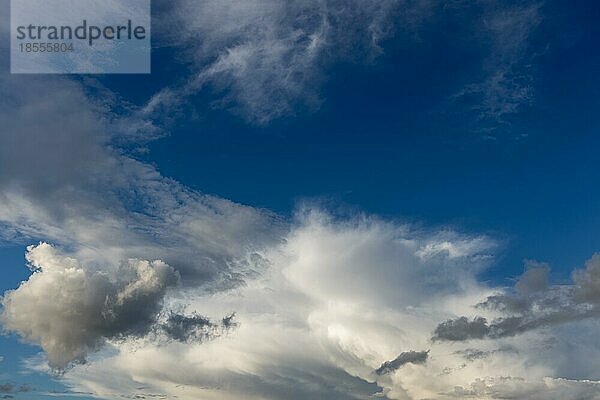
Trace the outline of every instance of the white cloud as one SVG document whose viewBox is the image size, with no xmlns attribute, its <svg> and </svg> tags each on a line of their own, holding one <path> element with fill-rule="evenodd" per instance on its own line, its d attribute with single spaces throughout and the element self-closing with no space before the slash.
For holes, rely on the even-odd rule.
<svg viewBox="0 0 600 400">
<path fill-rule="evenodd" d="M 432 239 L 428 235 L 412 231 L 407 227 L 364 217 L 342 221 L 332 219 L 321 211 L 305 212 L 283 245 L 273 248 L 266 256 L 271 266 L 265 273 L 238 289 L 207 295 L 187 290 L 186 297 L 167 300 L 167 307 L 183 307 L 189 311 L 197 310 L 216 318 L 236 310 L 239 327 L 211 341 L 200 343 L 114 343 L 111 353 L 102 355 L 85 367 L 76 367 L 64 377 L 75 390 L 90 391 L 106 398 L 151 394 L 183 398 L 230 399 L 241 398 L 285 399 L 324 396 L 335 399 L 367 399 L 376 394 L 391 399 L 418 399 L 467 398 L 490 399 L 560 399 L 571 396 L 589 400 L 596 399 L 598 385 L 593 376 L 595 361 L 579 372 L 582 379 L 562 379 L 565 373 L 561 359 L 569 347 L 570 333 L 541 331 L 490 341 L 477 340 L 466 343 L 433 342 L 429 340 L 437 323 L 453 313 L 480 312 L 471 306 L 487 298 L 495 290 L 476 282 L 475 276 L 482 264 L 475 251 L 456 261 L 446 254 L 439 258 L 424 260 L 416 254 Z M 400 362 L 398 368 L 377 374 L 383 364 L 406 356 L 419 362 Z M 481 242 L 479 237 L 467 238 L 455 234 L 458 243 Z M 445 283 L 424 278 L 439 272 Z M 413 358 L 424 352 L 428 357 Z"/>
</svg>

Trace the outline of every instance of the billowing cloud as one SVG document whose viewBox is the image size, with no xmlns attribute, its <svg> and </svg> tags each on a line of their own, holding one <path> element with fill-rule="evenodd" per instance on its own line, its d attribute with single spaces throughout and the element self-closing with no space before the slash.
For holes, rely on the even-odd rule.
<svg viewBox="0 0 600 400">
<path fill-rule="evenodd" d="M 550 268 L 548 264 L 529 260 L 525 262 L 525 272 L 520 276 L 518 281 L 515 286 L 516 292 L 523 296 L 528 296 L 548 289 L 549 281 Z"/>
<path fill-rule="evenodd" d="M 600 307 L 600 254 L 595 254 L 586 264 L 586 268 L 575 272 L 573 277 L 576 287 L 575 295 L 578 301 L 594 304 L 596 307 Z"/>
<path fill-rule="evenodd" d="M 93 392 L 105 397 L 141 395 L 145 392 L 183 398 L 261 398 L 272 399 L 309 398 L 322 395 L 337 399 L 366 399 L 375 396 L 392 399 L 486 398 L 559 399 L 567 393 L 581 394 L 583 399 L 593 399 L 596 386 L 593 364 L 578 370 L 579 379 L 561 380 L 568 369 L 561 361 L 552 366 L 547 358 L 559 361 L 572 335 L 531 330 L 515 336 L 498 337 L 493 340 L 447 341 L 429 341 L 430 334 L 445 316 L 480 311 L 471 304 L 480 304 L 498 290 L 479 284 L 474 277 L 490 259 L 491 247 L 465 246 L 473 250 L 456 258 L 446 251 L 424 259 L 423 251 L 442 241 L 439 235 L 412 231 L 409 227 L 364 216 L 341 220 L 314 209 L 304 211 L 283 244 L 274 247 L 264 255 L 270 266 L 265 273 L 246 281 L 246 286 L 210 295 L 187 291 L 185 298 L 172 298 L 167 303 L 170 308 L 182 307 L 187 319 L 174 321 L 187 333 L 187 326 L 203 326 L 235 310 L 238 327 L 209 341 L 177 341 L 166 343 L 147 343 L 142 349 L 136 342 L 114 343 L 111 352 L 97 358 L 84 368 L 77 367 L 64 377 L 74 389 Z M 469 243 L 469 237 L 446 233 L 443 242 Z M 206 317 L 193 318 L 193 310 L 202 310 Z M 472 237 L 472 244 L 487 242 L 479 237 Z M 428 348 L 429 352 L 407 351 L 412 348 Z M 110 380 L 116 373 L 118 381 Z"/>
<path fill-rule="evenodd" d="M 42 239 L 58 246 L 54 248 L 46 244 L 30 248 L 27 256 L 30 263 L 36 270 L 29 280 L 3 298 L 2 322 L 4 329 L 18 333 L 27 341 L 38 344 L 44 349 L 52 366 L 61 369 L 73 362 L 81 361 L 107 341 L 145 335 L 149 331 L 156 332 L 156 319 L 163 315 L 162 304 L 167 288 L 174 286 L 174 276 L 181 276 L 179 282 L 184 291 L 192 286 L 196 291 L 209 292 L 241 285 L 247 277 L 258 273 L 266 266 L 259 250 L 270 244 L 279 242 L 281 226 L 277 218 L 269 212 L 239 205 L 222 199 L 192 191 L 174 181 L 161 176 L 154 167 L 136 160 L 120 149 L 111 146 L 119 121 L 107 116 L 105 107 L 90 100 L 80 85 L 60 77 L 47 79 L 2 77 L 0 85 L 6 92 L 0 112 L 3 127 L 0 133 L 0 237 L 5 241 L 30 242 Z M 192 329 L 178 336 L 173 321 L 162 330 L 170 339 L 182 340 L 205 335 L 212 337 L 228 329 L 226 320 L 206 330 Z M 48 302 L 54 292 L 61 301 Z"/>
<path fill-rule="evenodd" d="M 111 271 L 89 270 L 74 259 L 64 256 L 49 244 L 28 247 L 27 260 L 35 270 L 32 276 L 17 289 L 6 293 L 2 299 L 2 310 L 0 317 L 4 329 L 18 333 L 23 339 L 41 346 L 47 354 L 50 365 L 54 368 L 64 368 L 71 362 L 84 360 L 87 353 L 97 349 L 104 340 L 146 333 L 154 322 L 168 288 L 177 284 L 178 276 L 174 270 L 162 261 L 133 260 Z"/>
<path fill-rule="evenodd" d="M 103 397 L 156 395 L 183 398 L 246 398 L 289 399 L 291 387 L 298 400 L 323 395 L 337 399 L 367 399 L 374 395 L 389 399 L 442 398 L 488 398 L 559 399 L 567 393 L 581 393 L 583 399 L 593 399 L 595 387 L 593 365 L 579 365 L 579 380 L 561 380 L 564 363 L 548 364 L 547 356 L 558 362 L 570 336 L 529 330 L 520 335 L 467 341 L 428 340 L 439 322 L 449 316 L 483 311 L 471 304 L 482 304 L 497 290 L 478 283 L 476 276 L 490 261 L 494 243 L 481 237 L 468 237 L 449 232 L 437 233 L 415 232 L 408 226 L 365 216 L 341 220 L 316 209 L 303 210 L 284 241 L 262 253 L 268 266 L 242 285 L 214 293 L 183 286 L 166 292 L 152 291 L 155 306 L 141 325 L 101 325 L 101 334 L 91 346 L 82 340 L 84 351 L 99 350 L 98 343 L 107 346 L 90 356 L 85 367 L 75 366 L 62 377 L 72 389 Z M 62 269 L 44 271 L 43 265 L 66 265 L 68 270 L 86 270 L 76 287 L 103 273 L 83 267 L 74 259 L 60 254 L 45 244 L 29 250 L 30 264 L 43 267 L 7 298 L 23 296 L 23 303 L 35 304 L 28 293 Z M 72 309 L 93 314 L 119 315 L 116 311 L 105 313 L 100 311 L 116 302 L 91 302 L 81 290 L 71 290 L 74 295 L 95 306 L 82 310 L 77 302 L 48 315 L 69 323 Z M 126 287 L 146 288 L 133 273 L 128 280 L 115 280 L 108 293 L 129 293 Z M 37 325 L 25 318 L 16 332 L 37 332 Z M 39 341 L 62 337 L 60 331 L 50 331 L 30 340 Z M 463 252 L 431 252 L 426 249 L 444 247 L 471 249 Z M 73 281 L 60 276 L 65 285 L 47 288 L 65 293 L 64 287 Z M 519 285 L 521 292 L 541 294 L 545 291 L 522 290 L 529 276 Z M 429 352 L 405 351 L 412 348 L 428 348 Z M 77 321 L 77 326 L 96 327 Z M 235 312 L 235 319 L 222 318 Z M 138 332 L 149 333 L 142 338 Z"/>
<path fill-rule="evenodd" d="M 16 290 L 5 295 L 3 325 L 29 341 L 41 344 L 52 366 L 59 367 L 88 355 L 90 362 L 83 368 L 76 366 L 64 376 L 74 389 L 106 396 L 139 394 L 136 387 L 146 387 L 148 392 L 190 398 L 199 396 L 229 398 L 244 396 L 270 398 L 289 398 L 289 388 L 294 386 L 298 399 L 327 394 L 332 398 L 365 398 L 373 394 L 393 390 L 400 392 L 422 391 L 401 377 L 427 370 L 419 353 L 406 353 L 398 359 L 403 349 L 428 346 L 426 333 L 432 329 L 440 313 L 461 312 L 466 304 L 462 298 L 484 298 L 488 290 L 479 286 L 473 278 L 488 262 L 493 243 L 478 237 L 471 238 L 446 231 L 442 234 L 412 231 L 411 227 L 366 216 L 339 221 L 319 210 L 308 209 L 299 213 L 298 221 L 284 242 L 273 246 L 263 255 L 269 266 L 243 286 L 213 293 L 189 287 L 168 288 L 167 279 L 175 271 L 164 264 L 135 261 L 115 268 L 115 276 L 108 270 L 92 268 L 46 244 L 30 248 L 28 258 L 36 272 Z M 460 244 L 471 250 L 459 254 L 444 252 L 423 258 L 423 250 L 441 241 Z M 435 305 L 435 317 L 406 313 L 407 309 L 421 310 L 427 304 Z M 43 287 L 45 293 L 58 293 L 58 301 L 50 304 L 39 293 Z M 373 372 L 395 357 L 384 376 Z M 154 268 L 162 268 L 165 279 L 151 278 Z M 112 350 L 105 354 L 101 349 L 102 343 Z M 135 273 L 143 265 L 145 273 Z M 223 318 L 235 311 L 237 316 Z M 172 340 L 160 340 L 160 334 Z"/>
</svg>

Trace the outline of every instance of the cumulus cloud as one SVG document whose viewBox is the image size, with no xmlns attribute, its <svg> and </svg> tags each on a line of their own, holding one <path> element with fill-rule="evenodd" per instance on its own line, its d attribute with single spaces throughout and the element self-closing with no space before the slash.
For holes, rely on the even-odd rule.
<svg viewBox="0 0 600 400">
<path fill-rule="evenodd" d="M 549 364 L 545 354 L 556 362 L 565 351 L 562 342 L 573 335 L 556 335 L 560 342 L 548 342 L 554 335 L 530 330 L 519 336 L 496 337 L 493 341 L 429 341 L 430 334 L 447 315 L 461 315 L 473 310 L 472 304 L 482 304 L 497 290 L 478 283 L 476 276 L 490 261 L 494 242 L 449 232 L 430 233 L 413 230 L 408 226 L 363 215 L 342 220 L 317 209 L 302 210 L 285 240 L 262 253 L 269 266 L 241 285 L 217 293 L 181 287 L 175 291 L 145 290 L 153 312 L 121 321 L 118 298 L 130 298 L 132 293 L 152 285 L 132 271 L 127 279 L 84 267 L 79 261 L 45 245 L 31 248 L 28 257 L 36 273 L 17 290 L 4 296 L 36 304 L 29 293 L 44 283 L 48 293 L 71 293 L 84 302 L 57 302 L 64 313 L 45 312 L 64 322 L 84 327 L 95 336 L 68 336 L 74 359 L 108 341 L 107 347 L 93 354 L 85 367 L 76 365 L 62 377 L 74 391 L 93 393 L 100 397 L 160 395 L 165 397 L 221 399 L 254 398 L 277 399 L 327 397 L 338 399 L 365 399 L 375 396 L 392 399 L 439 398 L 542 398 L 559 399 L 567 393 L 589 395 L 598 387 L 593 379 L 593 363 L 578 370 L 578 375 L 590 379 L 561 381 L 563 363 Z M 62 337 L 61 329 L 39 332 L 38 324 L 18 318 L 18 332 L 36 342 Z M 109 319 L 76 320 L 67 310 L 85 311 L 92 315 L 108 315 Z M 471 251 L 460 252 L 427 252 L 443 242 Z M 98 280 L 108 289 L 84 292 L 80 288 Z M 77 272 L 84 277 L 77 282 L 64 278 L 65 271 Z M 97 291 L 115 301 L 95 302 Z M 404 351 L 408 348 L 428 348 L 428 352 Z M 140 342 L 138 332 L 152 332 Z M 49 346 L 47 358 L 56 363 Z M 169 340 L 153 340 L 158 333 Z M 223 318 L 234 310 L 237 316 Z M 527 276 L 519 287 L 531 280 Z M 33 320 L 45 321 L 40 315 Z"/>
<path fill-rule="evenodd" d="M 527 296 L 546 290 L 549 285 L 549 278 L 550 268 L 548 264 L 529 260 L 525 262 L 525 272 L 520 276 L 518 281 L 515 286 L 516 292 L 523 296 Z"/>
<path fill-rule="evenodd" d="M 573 277 L 576 287 L 575 295 L 578 301 L 594 304 L 597 308 L 600 304 L 600 255 L 596 253 L 586 264 L 586 268 L 575 272 Z"/>
<path fill-rule="evenodd" d="M 242 285 L 244 280 L 261 272 L 267 266 L 260 250 L 279 242 L 283 229 L 278 218 L 267 211 L 247 207 L 219 198 L 198 193 L 162 176 L 153 166 L 138 161 L 113 144 L 118 127 L 103 105 L 90 99 L 81 85 L 61 77 L 35 78 L 4 76 L 0 77 L 0 87 L 6 91 L 0 109 L 1 130 L 0 163 L 0 240 L 25 243 L 42 239 L 58 245 L 54 248 L 46 244 L 29 248 L 27 257 L 36 272 L 17 289 L 6 293 L 3 299 L 2 322 L 4 328 L 43 348 L 51 365 L 59 370 L 84 359 L 88 353 L 99 349 L 104 342 L 156 331 L 156 321 L 163 311 L 162 304 L 167 289 L 175 284 L 173 277 L 180 276 L 181 289 L 207 293 Z M 212 337 L 233 327 L 233 319 L 227 318 L 208 329 L 192 329 L 194 317 L 182 317 L 177 320 L 188 328 L 177 336 L 175 319 L 170 320 L 162 331 L 175 340 L 188 340 L 205 335 Z M 48 296 L 55 297 L 61 301 L 50 302 Z"/>
<path fill-rule="evenodd" d="M 281 235 L 281 224 L 273 214 L 193 191 L 163 176 L 152 166 L 136 160 L 112 144 L 118 128 L 115 119 L 107 115 L 105 106 L 90 99 L 81 85 L 57 76 L 44 79 L 1 76 L 0 87 L 7 92 L 0 108 L 2 122 L 0 156 L 0 240 L 25 243 L 42 239 L 58 246 L 54 248 L 46 244 L 29 248 L 27 258 L 35 270 L 29 280 L 3 298 L 2 322 L 5 329 L 18 333 L 27 341 L 41 345 L 53 367 L 61 369 L 73 362 L 83 361 L 88 353 L 99 349 L 105 341 L 143 335 L 154 328 L 167 288 L 174 285 L 173 276 L 180 276 L 182 290 L 193 287 L 195 291 L 209 292 L 242 285 L 245 279 L 260 272 L 266 265 L 259 251 L 269 244 L 277 243 Z M 227 329 L 224 322 L 210 329 L 210 337 Z M 55 292 L 59 302 L 48 302 L 48 296 Z M 184 333 L 190 338 L 203 332 L 198 330 Z"/>
<path fill-rule="evenodd" d="M 16 289 L 5 293 L 2 299 L 2 310 L 0 317 L 4 329 L 17 333 L 25 340 L 39 345 L 45 350 L 51 367 L 63 369 L 71 362 L 84 360 L 87 353 L 99 348 L 103 340 L 146 333 L 154 322 L 168 288 L 177 284 L 178 274 L 170 267 L 161 261 L 132 260 L 112 271 L 89 270 L 75 259 L 64 256 L 51 245 L 43 244 L 28 247 L 27 260 L 35 270 L 31 277 Z"/>
<path fill-rule="evenodd" d="M 235 309 L 238 326 L 227 334 L 205 342 L 183 340 L 161 345 L 153 344 L 133 350 L 126 344 L 117 345 L 117 355 L 109 356 L 82 368 L 76 368 L 66 376 L 77 390 L 90 390 L 108 397 L 121 394 L 133 395 L 136 385 L 147 387 L 150 392 L 187 398 L 223 398 L 256 397 L 273 399 L 306 398 L 325 395 L 338 399 L 363 399 L 376 394 L 384 398 L 406 398 L 415 394 L 435 393 L 435 389 L 421 387 L 413 382 L 416 376 L 428 375 L 427 352 L 401 352 L 404 348 L 428 346 L 427 332 L 434 327 L 437 316 L 466 307 L 463 297 L 485 298 L 488 290 L 479 286 L 472 277 L 490 260 L 478 257 L 479 253 L 489 254 L 492 247 L 467 246 L 474 251 L 457 258 L 444 253 L 432 258 L 423 258 L 417 254 L 440 236 L 413 231 L 407 226 L 364 216 L 341 221 L 319 210 L 300 211 L 296 225 L 283 244 L 272 248 L 266 256 L 271 266 L 264 274 L 246 282 L 244 287 L 210 295 L 188 292 L 185 299 L 173 299 L 168 307 L 206 310 L 211 315 L 186 317 L 174 319 L 175 336 L 188 338 L 176 332 L 207 326 L 210 321 Z M 118 386 L 106 378 L 111 370 L 129 383 L 118 382 Z M 467 243 L 469 238 L 447 232 L 443 238 L 455 237 L 458 243 Z M 426 279 L 433 271 L 438 271 L 441 277 Z M 483 243 L 479 237 L 473 237 L 473 243 Z M 386 373 L 375 373 L 385 365 Z M 434 371 L 439 368 L 439 361 L 433 365 Z"/>
<path fill-rule="evenodd" d="M 65 377 L 75 390 L 90 391 L 108 399 L 119 395 L 143 395 L 144 391 L 182 398 L 233 399 L 237 398 L 300 399 L 321 396 L 338 399 L 366 399 L 375 396 L 391 399 L 485 398 L 560 399 L 572 394 L 583 399 L 594 399 L 597 384 L 594 380 L 594 363 L 579 364 L 578 379 L 558 379 L 574 366 L 558 362 L 570 346 L 571 334 L 528 331 L 521 335 L 474 341 L 429 341 L 430 334 L 445 315 L 466 313 L 497 290 L 478 283 L 475 277 L 489 258 L 479 256 L 491 253 L 493 249 L 467 246 L 475 251 L 454 259 L 448 251 L 423 259 L 423 250 L 440 240 L 439 235 L 413 231 L 409 227 L 364 216 L 341 220 L 318 210 L 303 211 L 285 241 L 265 254 L 270 266 L 264 274 L 247 281 L 245 286 L 211 295 L 188 292 L 186 299 L 172 299 L 168 306 L 207 311 L 207 316 L 194 318 L 188 310 L 182 312 L 188 319 L 177 320 L 175 326 L 203 326 L 234 310 L 239 324 L 235 329 L 208 341 L 175 341 L 165 344 L 151 343 L 141 348 L 134 343 L 119 343 L 107 354 L 84 368 L 77 367 Z M 469 238 L 455 234 L 456 245 L 469 242 Z M 404 351 L 408 348 L 429 348 L 428 352 Z M 442 279 L 425 279 L 439 271 Z M 472 237 L 473 244 L 482 238 Z"/>
</svg>

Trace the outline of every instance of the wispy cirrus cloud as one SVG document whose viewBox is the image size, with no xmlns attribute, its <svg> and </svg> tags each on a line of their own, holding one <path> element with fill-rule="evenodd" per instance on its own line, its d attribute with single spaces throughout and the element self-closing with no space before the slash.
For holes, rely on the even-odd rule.
<svg viewBox="0 0 600 400">
<path fill-rule="evenodd" d="M 277 217 L 267 211 L 242 206 L 226 200 L 192 191 L 177 182 L 162 176 L 153 166 L 138 161 L 112 145 L 115 123 L 113 118 L 107 117 L 104 110 L 88 98 L 80 85 L 62 78 L 32 80 L 14 79 L 4 82 L 5 95 L 0 112 L 3 128 L 0 134 L 4 145 L 0 147 L 0 219 L 6 239 L 33 238 L 69 247 L 78 260 L 97 268 L 118 263 L 129 258 L 160 260 L 176 265 L 187 282 L 232 284 L 236 279 L 235 266 L 245 264 L 246 249 L 260 247 L 279 237 Z"/>
<path fill-rule="evenodd" d="M 229 109 L 253 123 L 263 124 L 280 117 L 295 114 L 298 109 L 315 109 L 322 101 L 319 88 L 327 73 L 327 67 L 339 61 L 361 62 L 372 59 L 382 52 L 381 42 L 391 36 L 398 27 L 414 29 L 431 11 L 431 1 L 412 2 L 401 0 L 386 0 L 377 2 L 328 0 L 292 1 L 249 1 L 242 3 L 231 1 L 194 1 L 180 0 L 162 8 L 163 16 L 156 27 L 161 44 L 175 47 L 181 51 L 181 60 L 188 65 L 189 74 L 184 83 L 167 88 L 156 94 L 144 110 L 144 114 L 156 109 L 170 109 L 180 107 L 199 91 L 209 89 L 216 95 L 213 106 Z"/>
<path fill-rule="evenodd" d="M 468 84 L 454 95 L 455 99 L 464 103 L 479 119 L 484 129 L 493 132 L 498 125 L 507 125 L 510 117 L 530 106 L 535 100 L 534 86 L 535 80 L 534 52 L 531 51 L 531 38 L 543 19 L 542 2 L 518 4 L 507 4 L 495 1 L 482 2 L 482 9 L 475 27 L 476 35 L 486 43 L 487 55 L 482 62 L 482 80 Z"/>
<path fill-rule="evenodd" d="M 210 108 L 225 108 L 253 123 L 263 125 L 275 119 L 317 109 L 325 99 L 320 90 L 336 63 L 371 62 L 385 52 L 385 40 L 395 36 L 408 49 L 421 46 L 428 37 L 424 28 L 433 23 L 462 24 L 465 32 L 434 39 L 448 41 L 449 45 L 459 40 L 481 50 L 479 56 L 461 66 L 462 70 L 473 69 L 472 78 L 460 82 L 460 90 L 440 95 L 459 107 L 458 113 L 469 120 L 469 126 L 491 138 L 500 127 L 506 127 L 514 116 L 535 102 L 535 61 L 531 48 L 532 38 L 544 17 L 542 3 L 508 4 L 492 0 L 472 3 L 389 0 L 378 2 L 323 0 L 281 2 L 265 1 L 239 3 L 210 1 L 192 2 L 182 0 L 162 7 L 163 16 L 156 29 L 160 44 L 176 49 L 187 72 L 186 77 L 157 92 L 132 118 L 141 130 L 150 129 L 149 136 L 154 136 L 161 117 L 189 107 L 199 93 L 210 93 Z M 446 80 L 453 83 L 457 77 L 449 74 Z M 480 67 L 472 69 L 473 62 Z"/>
</svg>

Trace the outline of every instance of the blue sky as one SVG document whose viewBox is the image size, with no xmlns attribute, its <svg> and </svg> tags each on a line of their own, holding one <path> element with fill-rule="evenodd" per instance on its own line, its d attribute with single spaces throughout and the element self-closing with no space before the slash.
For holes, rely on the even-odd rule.
<svg viewBox="0 0 600 400">
<path fill-rule="evenodd" d="M 51 391 L 90 393 L 101 398 L 122 395 L 239 398 L 241 392 L 267 399 L 293 398 L 367 398 L 373 386 L 390 399 L 451 398 L 504 398 L 502 376 L 517 380 L 512 389 L 521 398 L 600 398 L 598 360 L 581 360 L 582 355 L 600 354 L 594 335 L 598 328 L 598 260 L 591 257 L 600 250 L 598 87 L 600 7 L 594 2 L 406 2 L 387 0 L 378 5 L 328 0 L 281 4 L 256 0 L 245 6 L 208 1 L 154 4 L 152 72 L 149 76 L 101 75 L 29 78 L 11 76 L 3 49 L 0 88 L 8 100 L 0 101 L 4 153 L 0 151 L 0 239 L 0 288 L 17 292 L 4 296 L 2 324 L 9 333 L 0 340 L 0 382 L 32 387 L 27 393 L 9 393 L 17 398 L 41 398 Z M 146 273 L 160 282 L 139 296 L 147 305 L 117 303 L 111 312 L 143 316 L 108 322 L 94 299 L 71 300 L 64 296 L 105 277 L 106 298 L 119 298 Z M 171 314 L 190 319 L 184 341 L 172 336 Z M 42 316 L 41 292 L 56 289 L 57 306 Z M 376 367 L 394 359 L 403 361 L 387 376 L 378 376 Z M 234 311 L 240 327 L 233 330 L 217 321 Z M 179 357 L 190 373 L 181 378 L 170 375 Z M 131 268 L 133 282 L 112 274 L 118 268 Z M 27 251 L 29 263 L 40 269 L 32 279 L 24 258 Z M 438 386 L 415 383 L 444 375 Z M 208 317 L 213 325 L 197 325 L 196 314 Z M 501 323 L 518 319 L 520 323 L 513 332 Z M 83 274 L 82 282 L 72 277 L 66 265 Z M 306 356 L 295 353 L 294 346 L 306 346 Z M 184 22 L 182 32 L 173 30 L 172 22 Z M 180 277 L 177 286 L 169 283 L 171 272 Z M 44 365 L 64 370 L 59 377 Z M 69 335 L 60 326 L 85 333 Z M 156 366 L 144 368 L 143 363 L 156 359 Z M 370 313 L 386 316 L 373 322 Z M 294 329 L 306 326 L 306 337 Z"/>
</svg>

